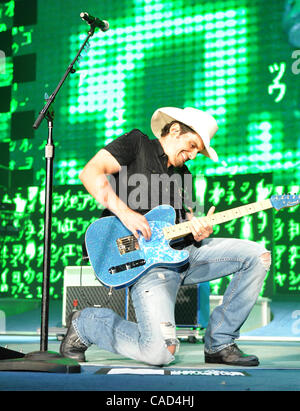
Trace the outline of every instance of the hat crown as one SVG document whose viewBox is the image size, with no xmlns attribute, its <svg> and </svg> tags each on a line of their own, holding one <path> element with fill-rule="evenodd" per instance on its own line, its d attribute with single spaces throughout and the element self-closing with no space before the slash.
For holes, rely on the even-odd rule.
<svg viewBox="0 0 300 411">
<path fill-rule="evenodd" d="M 195 129 L 199 128 L 199 124 L 201 123 L 205 123 L 207 130 L 207 134 L 210 140 L 218 130 L 218 126 L 216 120 L 208 113 L 204 111 L 191 107 L 187 107 L 183 109 L 183 111 L 187 117 L 187 121 L 189 121 L 191 128 Z"/>
<path fill-rule="evenodd" d="M 165 125 L 175 120 L 180 122 L 190 127 L 200 136 L 203 141 L 205 148 L 202 153 L 215 161 L 218 161 L 217 153 L 210 146 L 210 141 L 218 129 L 217 123 L 213 116 L 206 112 L 196 108 L 191 107 L 187 107 L 183 109 L 172 107 L 164 107 L 156 110 L 154 113 L 151 120 L 151 127 L 155 136 L 159 138 L 161 137 L 161 131 Z"/>
</svg>

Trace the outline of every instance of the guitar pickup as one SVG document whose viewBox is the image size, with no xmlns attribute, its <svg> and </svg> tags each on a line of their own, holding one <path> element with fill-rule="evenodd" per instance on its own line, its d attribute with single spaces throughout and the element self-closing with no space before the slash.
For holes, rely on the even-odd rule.
<svg viewBox="0 0 300 411">
<path fill-rule="evenodd" d="M 138 260 L 137 260 L 116 266 L 114 266 L 110 268 L 108 270 L 110 274 L 115 274 L 124 271 L 132 269 L 146 264 L 146 262 L 144 259 L 140 259 Z"/>
</svg>

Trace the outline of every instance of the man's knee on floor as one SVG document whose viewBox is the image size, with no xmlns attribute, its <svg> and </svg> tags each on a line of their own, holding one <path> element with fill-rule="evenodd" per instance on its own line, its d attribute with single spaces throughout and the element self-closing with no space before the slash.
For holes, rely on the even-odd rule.
<svg viewBox="0 0 300 411">
<path fill-rule="evenodd" d="M 158 352 L 157 350 L 151 350 L 151 352 L 144 355 L 144 360 L 147 364 L 155 366 L 164 366 L 169 364 L 174 360 L 174 356 L 166 349 L 163 349 Z"/>
<path fill-rule="evenodd" d="M 179 341 L 176 337 L 176 329 L 175 325 L 170 322 L 163 322 L 160 324 L 162 336 L 164 341 L 164 347 L 157 343 L 153 342 L 153 346 L 149 348 L 145 354 L 148 363 L 154 365 L 166 365 L 173 361 L 176 353 L 179 349 L 179 345 L 180 345 Z M 158 345 L 160 348 L 158 349 Z"/>
<path fill-rule="evenodd" d="M 161 344 L 158 348 L 159 343 L 155 345 L 153 345 L 149 346 L 143 350 L 143 361 L 150 365 L 157 366 L 162 366 L 167 365 L 173 361 L 174 360 L 174 356 L 176 352 L 176 346 L 175 344 L 171 346 L 166 346 L 162 347 Z"/>
</svg>

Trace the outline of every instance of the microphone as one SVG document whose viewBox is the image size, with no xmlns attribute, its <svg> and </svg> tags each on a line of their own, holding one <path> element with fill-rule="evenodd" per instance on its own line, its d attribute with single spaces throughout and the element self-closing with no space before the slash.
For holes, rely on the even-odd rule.
<svg viewBox="0 0 300 411">
<path fill-rule="evenodd" d="M 90 25 L 92 25 L 99 28 L 104 32 L 108 30 L 109 28 L 109 23 L 105 20 L 100 20 L 99 18 L 91 16 L 86 12 L 81 12 L 80 15 L 83 21 L 84 20 Z"/>
</svg>

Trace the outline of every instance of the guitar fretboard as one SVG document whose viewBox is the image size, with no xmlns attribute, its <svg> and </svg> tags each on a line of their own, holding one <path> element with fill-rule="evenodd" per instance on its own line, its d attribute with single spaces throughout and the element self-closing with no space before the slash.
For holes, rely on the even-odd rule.
<svg viewBox="0 0 300 411">
<path fill-rule="evenodd" d="M 246 205 L 238 207 L 225 211 L 214 214 L 210 216 L 200 217 L 200 219 L 209 225 L 217 225 L 238 218 L 261 211 L 267 209 L 272 208 L 271 200 L 267 199 Z M 165 238 L 169 240 L 175 239 L 186 236 L 191 233 L 190 222 L 186 222 L 178 224 L 172 226 L 166 227 L 163 230 Z"/>
</svg>

